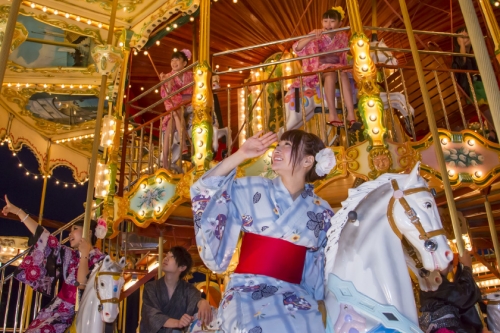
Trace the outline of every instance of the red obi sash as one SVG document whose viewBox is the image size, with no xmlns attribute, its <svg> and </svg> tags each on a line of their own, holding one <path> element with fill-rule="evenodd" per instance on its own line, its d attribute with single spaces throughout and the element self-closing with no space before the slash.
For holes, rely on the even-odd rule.
<svg viewBox="0 0 500 333">
<path fill-rule="evenodd" d="M 300 284 L 302 277 L 305 262 L 305 258 L 307 247 L 296 245 L 282 239 L 274 238 L 251 233 L 245 233 L 243 237 L 240 253 L 239 263 L 234 273 L 265 275 L 291 283 Z"/>
<path fill-rule="evenodd" d="M 62 286 L 57 296 L 64 301 L 70 303 L 74 305 L 76 302 L 76 297 L 77 287 L 70 285 L 66 283 L 62 283 Z"/>
</svg>

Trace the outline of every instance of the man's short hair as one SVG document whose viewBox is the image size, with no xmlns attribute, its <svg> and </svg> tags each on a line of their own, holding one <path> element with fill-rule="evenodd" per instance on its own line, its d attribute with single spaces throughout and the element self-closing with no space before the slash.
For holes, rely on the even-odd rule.
<svg viewBox="0 0 500 333">
<path fill-rule="evenodd" d="M 186 270 L 182 271 L 179 277 L 181 279 L 185 277 L 190 271 L 192 267 L 193 263 L 192 257 L 191 256 L 187 250 L 183 247 L 179 246 L 174 246 L 176 247 L 172 247 L 169 251 L 173 256 L 176 262 L 179 267 L 184 266 L 186 266 Z"/>
</svg>

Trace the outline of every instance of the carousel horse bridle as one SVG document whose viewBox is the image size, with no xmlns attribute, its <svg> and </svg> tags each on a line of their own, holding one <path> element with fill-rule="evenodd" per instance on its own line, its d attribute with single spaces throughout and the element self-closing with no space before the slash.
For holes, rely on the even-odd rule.
<svg viewBox="0 0 500 333">
<path fill-rule="evenodd" d="M 393 214 L 395 202 L 399 202 L 405 211 L 405 215 L 409 218 L 411 222 L 416 228 L 420 234 L 419 238 L 425 241 L 424 244 L 425 249 L 430 252 L 437 250 L 438 246 L 436 242 L 430 238 L 440 235 L 445 235 L 445 232 L 443 228 L 431 231 L 425 231 L 416 212 L 410 206 L 404 197 L 413 194 L 426 191 L 431 192 L 427 187 L 412 188 L 404 191 L 399 189 L 399 185 L 395 179 L 391 179 L 391 184 L 394 192 L 389 202 L 387 213 L 389 223 L 393 231 L 402 241 L 403 246 L 405 247 L 409 256 L 413 259 L 421 277 L 426 277 L 431 273 L 424 268 L 422 263 L 418 257 L 416 251 L 402 235 L 396 225 Z"/>
<path fill-rule="evenodd" d="M 99 288 L 98 284 L 99 276 L 101 276 L 108 275 L 113 277 L 113 279 L 117 280 L 122 276 L 122 272 L 102 272 L 98 271 L 96 274 L 94 281 L 94 286 L 96 293 L 98 299 L 100 303 L 98 307 L 98 311 L 101 312 L 103 308 L 103 303 L 106 303 L 119 304 L 120 300 L 119 299 L 115 297 L 108 299 L 102 299 L 99 292 Z M 101 265 L 102 267 L 102 262 Z M 99 269 L 101 268 L 100 266 Z"/>
</svg>

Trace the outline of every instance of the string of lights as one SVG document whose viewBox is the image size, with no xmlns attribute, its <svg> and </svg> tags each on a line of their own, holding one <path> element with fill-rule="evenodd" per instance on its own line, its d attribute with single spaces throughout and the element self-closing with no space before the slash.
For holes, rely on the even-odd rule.
<svg viewBox="0 0 500 333">
<path fill-rule="evenodd" d="M 79 186 L 84 186 L 88 179 L 87 177 L 84 182 L 70 182 L 62 180 L 54 176 L 49 175 L 45 175 L 38 172 L 33 172 L 27 169 L 24 164 L 21 160 L 16 152 L 12 152 L 12 156 L 16 158 L 18 167 L 22 169 L 24 174 L 28 177 L 32 177 L 34 180 L 43 179 L 46 177 L 52 180 L 55 185 L 59 185 L 64 188 L 75 188 Z M 0 146 L 4 146 L 4 141 L 0 142 Z"/>
</svg>

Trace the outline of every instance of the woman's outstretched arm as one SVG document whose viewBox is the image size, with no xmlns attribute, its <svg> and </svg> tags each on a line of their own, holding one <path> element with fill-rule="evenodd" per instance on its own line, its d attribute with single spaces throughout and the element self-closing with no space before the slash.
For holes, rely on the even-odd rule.
<svg viewBox="0 0 500 333">
<path fill-rule="evenodd" d="M 6 204 L 3 209 L 2 212 L 4 216 L 6 216 L 10 213 L 12 213 L 16 215 L 20 218 L 21 222 L 23 222 L 32 234 L 35 234 L 35 232 L 39 224 L 35 221 L 26 213 L 21 209 L 12 204 L 8 199 L 7 195 L 5 195 L 5 200 Z"/>
</svg>

